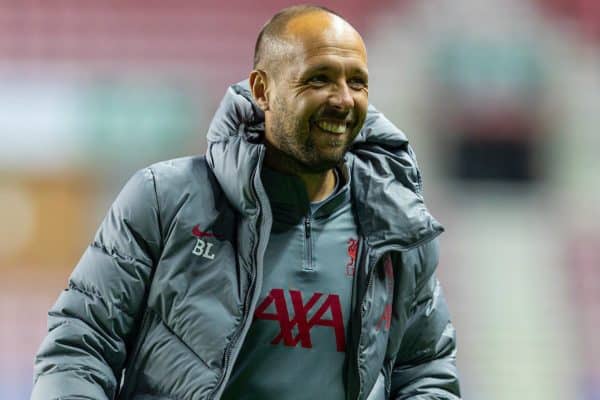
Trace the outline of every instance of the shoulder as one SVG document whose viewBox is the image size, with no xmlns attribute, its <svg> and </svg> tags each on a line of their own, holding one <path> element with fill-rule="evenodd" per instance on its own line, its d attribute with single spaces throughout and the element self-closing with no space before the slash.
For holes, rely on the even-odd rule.
<svg viewBox="0 0 600 400">
<path fill-rule="evenodd" d="M 160 216 L 163 233 L 167 233 L 177 217 L 189 212 L 184 210 L 194 210 L 195 217 L 201 220 L 213 218 L 223 210 L 229 204 L 212 170 L 207 163 L 205 156 L 191 156 L 158 162 L 145 168 L 146 173 L 152 176 L 157 204 Z"/>
<path fill-rule="evenodd" d="M 153 178 L 156 194 L 159 201 L 167 202 L 165 205 L 182 197 L 193 195 L 199 195 L 218 189 L 218 184 L 211 170 L 208 165 L 204 156 L 191 156 L 163 161 L 153 164 L 142 170 L 146 174 L 150 174 Z"/>
<path fill-rule="evenodd" d="M 396 258 L 396 262 L 401 264 L 403 270 L 409 273 L 412 280 L 417 288 L 420 286 L 431 278 L 434 274 L 437 268 L 439 260 L 439 240 L 437 237 L 410 250 L 392 254 L 392 259 Z"/>
<path fill-rule="evenodd" d="M 95 236 L 94 243 L 96 247 L 102 248 L 121 254 L 141 254 L 135 243 L 139 240 L 147 244 L 152 253 L 152 258 L 157 259 L 159 250 L 172 231 L 179 219 L 203 221 L 210 220 L 221 214 L 228 203 L 222 200 L 222 192 L 204 158 L 200 156 L 182 158 L 160 162 L 141 169 L 132 175 L 114 201 Z M 134 236 L 135 240 L 123 239 Z"/>
<path fill-rule="evenodd" d="M 161 224 L 169 223 L 182 207 L 190 204 L 208 207 L 220 200 L 221 190 L 211 170 L 207 164 L 204 156 L 192 156 L 163 161 L 150 165 L 139 170 L 132 175 L 124 186 L 113 204 L 112 209 L 118 219 L 132 220 L 138 223 L 149 224 L 151 219 Z"/>
<path fill-rule="evenodd" d="M 175 185 L 179 186 L 183 184 L 188 184 L 199 179 L 204 179 L 208 178 L 207 174 L 209 173 L 207 164 L 204 156 L 189 156 L 169 160 L 161 161 L 142 169 L 142 171 L 147 171 L 153 176 L 156 183 L 162 185 Z"/>
<path fill-rule="evenodd" d="M 202 192 L 208 192 L 217 187 L 216 182 L 207 164 L 204 156 L 191 156 L 158 162 L 137 171 L 125 185 L 118 197 L 117 201 L 127 204 L 139 206 L 153 204 L 161 213 L 193 195 L 202 195 Z"/>
</svg>

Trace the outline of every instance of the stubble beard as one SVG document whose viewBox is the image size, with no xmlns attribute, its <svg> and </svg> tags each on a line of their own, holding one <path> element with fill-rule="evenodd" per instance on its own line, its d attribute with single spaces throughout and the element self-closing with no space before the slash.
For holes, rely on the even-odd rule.
<svg viewBox="0 0 600 400">
<path fill-rule="evenodd" d="M 274 124 L 273 129 L 273 136 L 276 140 L 276 144 L 268 144 L 268 150 L 270 159 L 278 165 L 281 169 L 294 174 L 316 174 L 323 173 L 335 167 L 342 161 L 347 150 L 347 146 L 334 156 L 325 158 L 320 154 L 314 141 L 307 129 L 299 126 L 293 127 L 289 126 L 285 128 Z"/>
<path fill-rule="evenodd" d="M 269 162 L 272 166 L 289 173 L 296 174 L 320 174 L 332 169 L 341 163 L 350 146 L 349 142 L 331 157 L 325 157 L 320 154 L 310 131 L 311 127 L 310 122 L 305 123 L 292 117 L 286 117 L 294 114 L 286 112 L 286 108 L 283 104 L 279 103 L 274 111 L 276 111 L 271 126 L 271 133 L 275 143 L 267 143 L 267 149 Z M 334 140 L 342 140 L 335 138 Z"/>
</svg>

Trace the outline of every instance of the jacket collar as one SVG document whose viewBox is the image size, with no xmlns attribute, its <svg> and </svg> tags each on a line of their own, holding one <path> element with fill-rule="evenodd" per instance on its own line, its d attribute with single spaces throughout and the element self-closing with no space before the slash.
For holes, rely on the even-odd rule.
<svg viewBox="0 0 600 400">
<path fill-rule="evenodd" d="M 359 230 L 371 246 L 395 245 L 404 248 L 415 246 L 441 233 L 444 229 L 429 213 L 423 201 L 421 176 L 412 150 L 405 135 L 370 104 L 365 122 L 346 157 L 351 176 L 350 183 L 351 198 L 355 203 Z M 254 215 L 258 209 L 253 180 L 260 173 L 262 156 L 265 150 L 261 142 L 264 131 L 264 114 L 253 101 L 247 80 L 231 86 L 224 96 L 208 130 L 207 160 L 231 204 L 243 215 Z"/>
<path fill-rule="evenodd" d="M 350 202 L 350 192 L 348 182 L 348 174 L 340 173 L 340 183 L 335 192 L 330 195 L 316 205 L 315 209 L 311 210 L 312 206 L 308 197 L 303 181 L 297 176 L 284 174 L 268 168 L 263 167 L 262 177 L 264 186 L 269 198 L 273 214 L 274 220 L 287 221 L 290 223 L 295 223 L 308 215 L 316 219 L 324 219 L 329 217 L 345 205 Z"/>
</svg>

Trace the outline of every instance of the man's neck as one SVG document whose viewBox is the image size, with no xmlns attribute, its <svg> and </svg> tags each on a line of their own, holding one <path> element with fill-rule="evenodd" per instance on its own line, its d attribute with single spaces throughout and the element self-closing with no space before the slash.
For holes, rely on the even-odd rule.
<svg viewBox="0 0 600 400">
<path fill-rule="evenodd" d="M 288 174 L 296 175 L 302 180 L 310 202 L 317 202 L 323 200 L 334 192 L 336 184 L 336 177 L 333 169 L 317 173 L 302 171 L 298 167 L 297 162 L 286 157 L 281 157 L 281 154 L 275 154 L 278 152 L 267 151 L 265 159 L 265 164 L 273 170 Z"/>
<path fill-rule="evenodd" d="M 332 194 L 335 189 L 336 182 L 335 179 L 335 174 L 332 169 L 325 172 L 317 174 L 305 174 L 301 173 L 297 174 L 304 183 L 310 202 L 314 203 L 325 199 Z"/>
</svg>

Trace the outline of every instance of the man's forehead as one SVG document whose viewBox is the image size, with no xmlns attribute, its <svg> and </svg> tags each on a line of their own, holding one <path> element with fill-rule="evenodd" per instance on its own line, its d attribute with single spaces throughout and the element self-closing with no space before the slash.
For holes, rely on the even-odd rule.
<svg viewBox="0 0 600 400">
<path fill-rule="evenodd" d="M 359 33 L 347 22 L 338 16 L 325 12 L 314 12 L 298 16 L 289 21 L 286 27 L 285 38 L 291 45 L 299 45 L 305 52 L 309 53 L 318 52 L 322 50 L 332 50 L 337 49 L 344 52 L 363 54 L 366 61 L 366 49 L 363 41 Z"/>
</svg>

